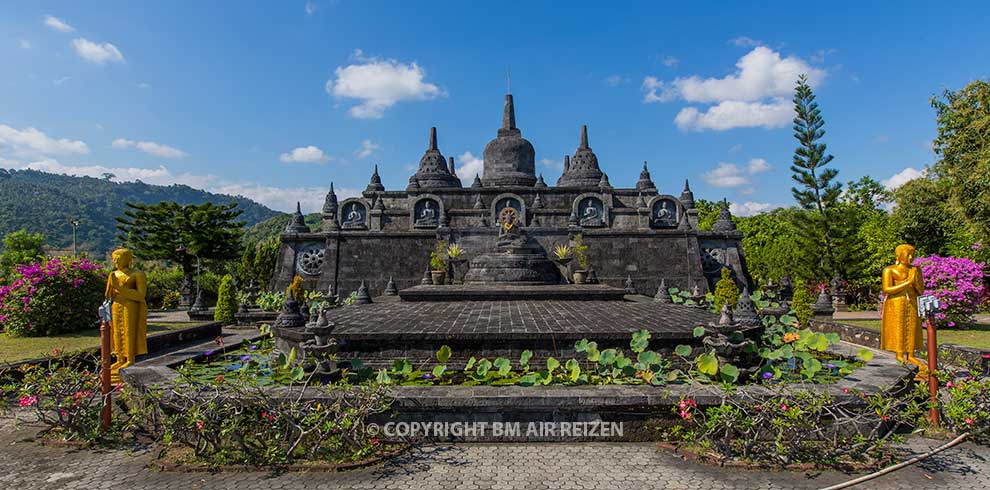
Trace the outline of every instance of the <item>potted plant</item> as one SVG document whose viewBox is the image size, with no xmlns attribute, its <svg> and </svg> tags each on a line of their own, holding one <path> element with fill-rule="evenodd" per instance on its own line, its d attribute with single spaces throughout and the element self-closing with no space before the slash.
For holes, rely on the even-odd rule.
<svg viewBox="0 0 990 490">
<path fill-rule="evenodd" d="M 565 283 L 571 283 L 571 276 L 568 265 L 573 259 L 573 251 L 572 247 L 566 244 L 559 244 L 554 247 L 552 255 L 552 260 L 557 267 L 559 272 L 564 279 Z"/>
<path fill-rule="evenodd" d="M 446 242 L 442 240 L 438 240 L 436 245 L 433 251 L 431 251 L 430 263 L 431 269 L 431 278 L 433 285 L 443 285 L 448 264 L 447 255 L 447 246 Z"/>
<path fill-rule="evenodd" d="M 589 247 L 584 244 L 582 235 L 578 234 L 573 240 L 572 253 L 574 257 L 577 261 L 578 269 L 573 271 L 572 279 L 575 284 L 584 284 L 587 279 L 590 266 L 590 260 L 587 254 Z"/>
<path fill-rule="evenodd" d="M 450 264 L 452 284 L 461 284 L 463 281 L 463 277 L 466 270 L 460 270 L 462 269 L 461 265 L 466 262 L 466 258 L 464 257 L 465 249 L 456 243 L 452 243 L 447 246 L 446 252 L 447 258 Z"/>
</svg>

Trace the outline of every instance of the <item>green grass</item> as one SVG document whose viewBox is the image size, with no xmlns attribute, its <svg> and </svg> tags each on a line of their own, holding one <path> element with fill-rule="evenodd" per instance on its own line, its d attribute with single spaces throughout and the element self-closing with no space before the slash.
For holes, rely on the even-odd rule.
<svg viewBox="0 0 990 490">
<path fill-rule="evenodd" d="M 41 357 L 55 349 L 62 351 L 77 351 L 89 348 L 98 347 L 100 342 L 98 328 L 63 335 L 56 337 L 25 337 L 21 338 L 11 337 L 5 333 L 0 333 L 0 364 Z M 148 325 L 149 336 L 154 333 L 188 328 L 200 325 L 204 322 L 156 322 Z"/>
<path fill-rule="evenodd" d="M 967 326 L 968 330 L 948 329 L 940 329 L 937 333 L 937 339 L 939 344 L 949 343 L 983 349 L 990 349 L 990 325 L 986 324 L 972 324 Z M 843 320 L 842 323 L 863 327 L 876 331 L 880 331 L 880 320 Z"/>
</svg>

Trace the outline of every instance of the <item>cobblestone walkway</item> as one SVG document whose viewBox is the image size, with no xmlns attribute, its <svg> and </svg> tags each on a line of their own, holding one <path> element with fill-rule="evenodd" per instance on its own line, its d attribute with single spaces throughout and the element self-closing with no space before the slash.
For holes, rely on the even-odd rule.
<svg viewBox="0 0 990 490">
<path fill-rule="evenodd" d="M 657 451 L 652 444 L 626 443 L 538 444 L 471 444 L 420 447 L 384 465 L 346 473 L 183 473 L 155 471 L 147 468 L 156 455 L 148 447 L 125 450 L 81 450 L 41 446 L 31 440 L 36 430 L 29 427 L 13 427 L 5 421 L 0 428 L 0 489 L 35 490 L 75 489 L 231 490 L 276 489 L 547 489 L 640 489 L 779 489 L 820 488 L 855 477 L 835 472 L 763 472 L 703 466 L 685 462 L 669 454 Z M 990 449 L 967 444 L 946 451 L 929 461 L 874 480 L 861 487 L 873 489 L 901 488 L 906 489 L 990 489 Z M 917 439 L 911 444 L 914 450 L 926 450 L 929 442 Z"/>
</svg>

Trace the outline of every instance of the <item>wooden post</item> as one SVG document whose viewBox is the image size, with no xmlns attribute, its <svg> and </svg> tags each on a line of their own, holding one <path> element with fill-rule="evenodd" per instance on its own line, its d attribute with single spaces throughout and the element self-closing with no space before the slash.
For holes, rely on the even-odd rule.
<svg viewBox="0 0 990 490">
<path fill-rule="evenodd" d="M 111 366 L 110 357 L 111 353 L 110 340 L 110 329 L 107 321 L 101 321 L 100 333 L 101 343 L 101 369 L 100 373 L 101 381 L 101 390 L 103 402 L 100 422 L 101 430 L 105 431 L 109 430 L 111 422 L 111 412 L 112 408 L 111 399 Z"/>
<path fill-rule="evenodd" d="M 937 336 L 935 327 L 930 314 L 926 315 L 928 362 L 928 383 L 931 405 L 929 417 L 931 422 L 937 429 L 939 425 L 938 394 L 938 381 L 936 376 L 937 362 Z"/>
</svg>

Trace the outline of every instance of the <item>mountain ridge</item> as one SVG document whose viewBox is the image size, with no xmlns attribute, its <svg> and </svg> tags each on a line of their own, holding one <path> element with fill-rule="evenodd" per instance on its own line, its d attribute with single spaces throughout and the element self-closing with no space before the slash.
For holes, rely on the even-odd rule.
<svg viewBox="0 0 990 490">
<path fill-rule="evenodd" d="M 213 193 L 181 184 L 163 185 L 147 184 L 139 180 L 132 182 L 119 182 L 101 178 L 55 174 L 33 170 L 9 170 L 0 168 L 0 237 L 20 229 L 44 234 L 47 246 L 53 249 L 69 249 L 72 245 L 72 232 L 71 219 L 78 219 L 77 246 L 79 250 L 98 254 L 107 252 L 118 244 L 115 217 L 122 216 L 126 202 L 152 204 L 163 201 L 173 201 L 182 204 L 200 204 L 206 202 L 225 203 L 236 202 L 243 212 L 240 218 L 247 229 L 258 223 L 283 214 L 245 197 Z"/>
</svg>

